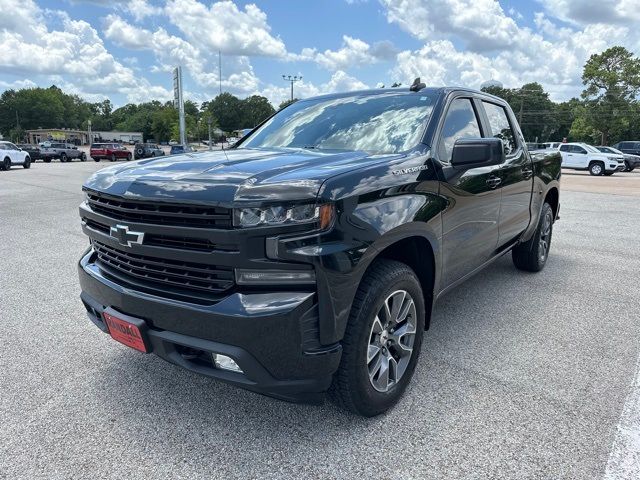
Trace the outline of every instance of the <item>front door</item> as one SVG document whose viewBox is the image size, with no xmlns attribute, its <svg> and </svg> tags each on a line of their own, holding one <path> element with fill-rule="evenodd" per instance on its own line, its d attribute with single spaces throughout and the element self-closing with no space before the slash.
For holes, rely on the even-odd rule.
<svg viewBox="0 0 640 480">
<path fill-rule="evenodd" d="M 451 166 L 450 161 L 454 143 L 459 138 L 482 137 L 478 113 L 479 103 L 473 98 L 459 97 L 452 100 L 448 106 L 434 156 L 441 166 L 442 178 L 440 193 L 446 200 L 448 205 L 442 214 L 442 271 L 443 289 L 474 270 L 492 257 L 497 247 L 500 203 L 500 166 L 492 166 L 464 169 Z"/>
</svg>

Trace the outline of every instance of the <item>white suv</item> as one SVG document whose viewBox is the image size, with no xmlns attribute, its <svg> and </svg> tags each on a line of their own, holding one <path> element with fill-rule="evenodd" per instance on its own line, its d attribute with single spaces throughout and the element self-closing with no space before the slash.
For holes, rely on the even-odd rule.
<svg viewBox="0 0 640 480">
<path fill-rule="evenodd" d="M 21 165 L 25 168 L 30 168 L 31 160 L 28 152 L 21 149 L 11 142 L 0 141 L 0 170 L 9 170 L 12 165 Z"/>
<path fill-rule="evenodd" d="M 605 153 L 601 152 L 596 148 L 585 143 L 562 143 L 558 149 L 562 157 L 562 168 L 581 170 L 588 170 L 592 176 L 611 175 L 617 171 L 622 171 L 625 167 L 623 155 Z"/>
</svg>

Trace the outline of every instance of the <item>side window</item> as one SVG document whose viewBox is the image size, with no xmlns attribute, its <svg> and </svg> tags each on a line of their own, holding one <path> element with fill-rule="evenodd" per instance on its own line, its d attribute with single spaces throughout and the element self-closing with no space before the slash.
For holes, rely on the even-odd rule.
<svg viewBox="0 0 640 480">
<path fill-rule="evenodd" d="M 491 135 L 502 140 L 505 153 L 507 156 L 515 152 L 517 148 L 517 143 L 514 131 L 509 121 L 506 110 L 501 106 L 491 103 L 483 101 L 483 105 L 488 118 L 491 130 Z"/>
<path fill-rule="evenodd" d="M 563 152 L 569 152 L 570 150 L 570 146 L 565 144 L 564 144 L 560 146 L 559 150 Z"/>
<path fill-rule="evenodd" d="M 441 161 L 450 162 L 455 141 L 460 138 L 477 138 L 481 136 L 478 120 L 474 109 L 471 100 L 467 98 L 459 98 L 452 101 L 447 112 L 443 127 L 439 144 L 439 154 Z"/>
<path fill-rule="evenodd" d="M 580 154 L 587 154 L 587 151 L 583 148 L 579 146 L 573 146 L 572 151 L 572 152 Z"/>
</svg>

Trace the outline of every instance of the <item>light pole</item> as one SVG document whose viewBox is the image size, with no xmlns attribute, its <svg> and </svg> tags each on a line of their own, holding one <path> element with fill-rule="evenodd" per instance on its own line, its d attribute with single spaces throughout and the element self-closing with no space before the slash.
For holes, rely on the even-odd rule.
<svg viewBox="0 0 640 480">
<path fill-rule="evenodd" d="M 283 80 L 290 82 L 291 88 L 291 96 L 290 100 L 293 102 L 294 99 L 293 88 L 294 83 L 302 80 L 302 76 L 301 76 L 282 75 Z"/>
</svg>

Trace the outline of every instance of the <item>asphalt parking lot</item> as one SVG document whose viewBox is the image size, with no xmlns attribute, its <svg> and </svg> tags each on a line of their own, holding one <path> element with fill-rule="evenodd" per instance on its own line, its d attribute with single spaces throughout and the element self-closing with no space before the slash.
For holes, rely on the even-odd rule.
<svg viewBox="0 0 640 480">
<path fill-rule="evenodd" d="M 0 478 L 370 478 L 374 479 L 501 478 L 584 479 L 625 478 L 640 459 L 640 440 L 624 437 L 629 424 L 640 428 L 632 385 L 636 379 L 640 349 L 640 243 L 640 171 L 603 178 L 567 173 L 563 178 L 561 220 L 556 224 L 549 263 L 540 275 L 515 271 L 509 255 L 447 295 L 438 305 L 424 344 L 416 375 L 400 405 L 384 416 L 367 420 L 351 416 L 328 403 L 322 406 L 292 405 L 244 391 L 189 372 L 116 343 L 91 324 L 80 302 L 75 263 L 87 245 L 77 213 L 83 179 L 109 163 L 82 163 L 37 163 L 29 170 L 14 168 L 0 176 Z"/>
</svg>

